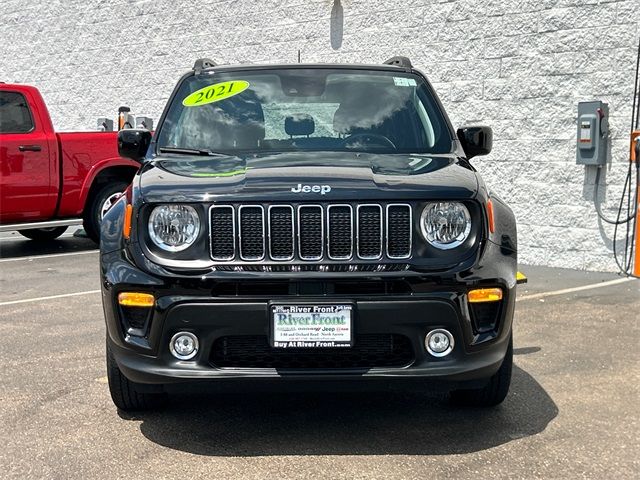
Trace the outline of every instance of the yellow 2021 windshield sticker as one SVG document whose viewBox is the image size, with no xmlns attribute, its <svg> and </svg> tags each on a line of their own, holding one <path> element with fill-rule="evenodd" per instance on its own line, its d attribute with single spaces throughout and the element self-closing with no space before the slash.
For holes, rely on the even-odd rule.
<svg viewBox="0 0 640 480">
<path fill-rule="evenodd" d="M 233 80 L 207 86 L 192 93 L 183 99 L 182 103 L 184 106 L 191 107 L 199 106 L 212 103 L 226 99 L 241 93 L 249 87 L 249 82 L 242 80 Z"/>
</svg>

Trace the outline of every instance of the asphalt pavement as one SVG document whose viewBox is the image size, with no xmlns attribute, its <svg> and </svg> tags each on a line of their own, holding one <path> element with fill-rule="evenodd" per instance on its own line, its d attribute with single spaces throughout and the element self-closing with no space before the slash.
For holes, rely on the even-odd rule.
<svg viewBox="0 0 640 480">
<path fill-rule="evenodd" d="M 519 287 L 514 330 L 515 362 L 511 392 L 503 404 L 495 409 L 456 408 L 429 393 L 240 393 L 174 395 L 165 410 L 133 415 L 120 414 L 109 399 L 104 358 L 104 327 L 99 293 L 98 252 L 89 240 L 69 234 L 43 247 L 12 234 L 0 234 L 0 478 L 110 479 L 211 478 L 229 479 L 300 478 L 362 479 L 513 478 L 640 478 L 639 402 L 640 398 L 640 281 L 621 281 L 618 275 L 522 266 L 530 282 Z"/>
</svg>

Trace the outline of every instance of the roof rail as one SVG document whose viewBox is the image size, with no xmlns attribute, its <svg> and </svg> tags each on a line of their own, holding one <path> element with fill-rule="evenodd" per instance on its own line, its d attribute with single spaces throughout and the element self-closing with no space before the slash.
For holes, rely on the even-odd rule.
<svg viewBox="0 0 640 480">
<path fill-rule="evenodd" d="M 213 60 L 206 58 L 201 58 L 197 60 L 196 60 L 193 67 L 194 72 L 197 74 L 201 73 L 204 69 L 211 68 L 216 66 L 216 64 Z"/>
<path fill-rule="evenodd" d="M 412 69 L 412 64 L 409 58 L 408 57 L 400 56 L 394 56 L 385 61 L 384 64 L 389 65 L 397 66 L 408 69 Z"/>
</svg>

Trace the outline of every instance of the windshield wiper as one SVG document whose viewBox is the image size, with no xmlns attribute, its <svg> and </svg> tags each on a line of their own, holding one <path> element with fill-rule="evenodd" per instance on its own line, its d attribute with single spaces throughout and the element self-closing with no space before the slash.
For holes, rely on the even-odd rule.
<svg viewBox="0 0 640 480">
<path fill-rule="evenodd" d="M 205 149 L 192 149 L 188 148 L 166 147 L 159 147 L 159 151 L 162 153 L 170 153 L 186 155 L 211 156 L 226 156 L 225 154 Z"/>
</svg>

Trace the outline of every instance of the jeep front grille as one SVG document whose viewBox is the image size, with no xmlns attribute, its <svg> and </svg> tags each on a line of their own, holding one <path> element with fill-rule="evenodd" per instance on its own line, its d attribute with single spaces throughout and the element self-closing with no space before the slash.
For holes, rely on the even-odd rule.
<svg viewBox="0 0 640 480">
<path fill-rule="evenodd" d="M 210 210 L 210 247 L 212 259 L 218 262 L 227 262 L 238 260 L 248 262 L 268 259 L 276 262 L 297 260 L 305 262 L 361 260 L 406 259 L 411 256 L 413 231 L 412 218 L 412 207 L 408 204 L 382 204 L 364 203 L 360 204 L 340 204 L 320 205 L 312 204 L 290 205 L 214 205 Z"/>
</svg>

